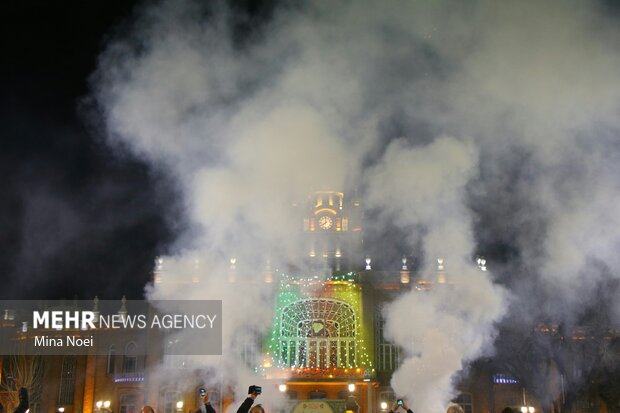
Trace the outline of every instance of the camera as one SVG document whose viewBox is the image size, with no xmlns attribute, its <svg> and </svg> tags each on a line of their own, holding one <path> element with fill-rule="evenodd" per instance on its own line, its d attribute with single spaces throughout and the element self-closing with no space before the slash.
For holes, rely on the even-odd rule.
<svg viewBox="0 0 620 413">
<path fill-rule="evenodd" d="M 403 400 L 401 399 L 397 399 L 397 405 L 399 406 L 403 406 Z"/>
<path fill-rule="evenodd" d="M 206 389 L 204 388 L 200 388 L 199 391 L 200 396 L 203 397 L 206 395 Z"/>
<path fill-rule="evenodd" d="M 262 392 L 262 388 L 261 386 L 253 385 L 249 387 L 248 394 L 252 394 L 255 393 L 256 395 L 260 395 Z"/>
</svg>

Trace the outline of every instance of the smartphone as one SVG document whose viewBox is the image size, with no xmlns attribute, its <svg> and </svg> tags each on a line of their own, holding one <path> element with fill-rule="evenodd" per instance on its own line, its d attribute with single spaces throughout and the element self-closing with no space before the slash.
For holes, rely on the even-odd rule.
<svg viewBox="0 0 620 413">
<path fill-rule="evenodd" d="M 254 393 L 257 395 L 261 394 L 262 390 L 262 388 L 261 386 L 253 385 L 249 387 L 248 394 L 250 394 Z"/>
<path fill-rule="evenodd" d="M 199 391 L 201 397 L 204 397 L 206 394 L 206 389 L 204 388 L 200 388 Z"/>
<path fill-rule="evenodd" d="M 403 400 L 401 399 L 397 399 L 397 405 L 399 406 L 403 406 Z"/>
</svg>

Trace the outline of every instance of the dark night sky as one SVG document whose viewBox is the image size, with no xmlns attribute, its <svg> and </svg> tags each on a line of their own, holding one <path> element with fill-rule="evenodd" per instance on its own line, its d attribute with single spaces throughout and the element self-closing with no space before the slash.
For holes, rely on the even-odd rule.
<svg viewBox="0 0 620 413">
<path fill-rule="evenodd" d="M 2 201 L 0 205 L 0 299 L 90 298 L 97 294 L 102 298 L 114 299 L 125 293 L 130 298 L 140 298 L 144 284 L 148 281 L 154 255 L 163 252 L 173 238 L 169 219 L 174 203 L 164 177 L 129 155 L 115 153 L 107 147 L 85 100 L 88 94 L 88 78 L 95 68 L 97 56 L 108 35 L 130 17 L 135 4 L 126 0 L 52 2 L 31 0 L 23 2 L 10 2 L 2 6 L 2 59 L 0 127 L 2 142 L 0 173 L 2 181 Z"/>
<path fill-rule="evenodd" d="M 99 298 L 114 299 L 126 294 L 128 298 L 141 298 L 144 286 L 149 280 L 154 257 L 167 251 L 179 230 L 179 195 L 165 174 L 126 153 L 120 153 L 106 145 L 101 123 L 89 101 L 89 77 L 96 68 L 97 58 L 110 38 L 130 26 L 136 8 L 144 7 L 149 2 L 125 0 L 64 1 L 60 2 L 28 0 L 3 4 L 1 16 L 2 43 L 0 132 L 2 139 L 0 170 L 3 191 L 0 215 L 0 299 L 22 299 Z M 227 3 L 241 16 L 236 24 L 240 33 L 250 33 L 259 18 L 267 17 L 274 3 L 240 0 Z"/>
</svg>

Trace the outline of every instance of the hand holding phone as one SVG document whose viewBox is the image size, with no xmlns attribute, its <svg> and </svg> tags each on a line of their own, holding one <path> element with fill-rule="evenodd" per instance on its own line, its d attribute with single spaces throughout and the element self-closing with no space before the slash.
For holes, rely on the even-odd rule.
<svg viewBox="0 0 620 413">
<path fill-rule="evenodd" d="M 261 394 L 262 392 L 262 388 L 261 386 L 253 385 L 249 387 L 248 394 L 253 396 L 255 397 Z"/>
<path fill-rule="evenodd" d="M 199 391 L 200 397 L 203 403 L 205 404 L 209 403 L 209 398 L 208 393 L 205 388 L 200 388 Z"/>
</svg>

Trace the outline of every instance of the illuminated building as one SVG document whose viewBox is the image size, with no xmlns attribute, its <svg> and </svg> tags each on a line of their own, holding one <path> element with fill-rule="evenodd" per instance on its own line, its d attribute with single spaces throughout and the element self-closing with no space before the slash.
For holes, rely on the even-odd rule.
<svg viewBox="0 0 620 413">
<path fill-rule="evenodd" d="M 260 357 L 250 353 L 237 355 L 264 378 L 261 382 L 265 391 L 281 391 L 289 397 L 285 413 L 343 413 L 347 410 L 357 410 L 361 413 L 377 413 L 388 408 L 397 397 L 390 387 L 390 378 L 401 362 L 401 349 L 385 338 L 381 308 L 404 291 L 414 289 L 422 294 L 432 288 L 451 288 L 449 264 L 437 257 L 437 272 L 426 277 L 415 274 L 407 257 L 397 260 L 388 272 L 375 267 L 372 258 L 365 256 L 362 246 L 363 218 L 361 202 L 355 198 L 348 200 L 341 191 L 319 191 L 309 197 L 306 204 L 299 206 L 299 229 L 306 242 L 303 256 L 298 257 L 302 270 L 279 271 L 268 262 L 254 274 L 255 280 L 273 284 L 276 291 L 273 323 L 266 335 L 257 340 L 263 344 Z M 42 383 L 46 384 L 33 392 L 31 413 L 56 413 L 63 409 L 63 413 L 137 413 L 142 405 L 152 405 L 158 413 L 189 413 L 197 410 L 199 379 L 190 366 L 181 366 L 195 386 L 180 384 L 157 375 L 149 376 L 149 371 L 166 362 L 166 356 L 158 345 L 137 356 L 131 342 L 124 342 L 119 336 L 119 345 L 107 348 L 107 356 L 45 356 Z M 524 393 L 522 384 L 512 375 L 487 369 L 474 367 L 460 381 L 455 399 L 465 413 L 500 413 L 504 408 L 521 405 Z M 152 281 L 166 288 L 167 282 L 200 284 L 200 264 L 196 260 L 186 279 L 167 280 L 163 260 L 157 259 Z M 233 394 L 225 386 L 208 389 L 217 412 L 222 413 L 233 401 Z M 228 272 L 224 279 L 232 283 L 246 279 L 237 275 L 239 264 L 235 257 L 226 257 Z M 1 360 L 3 387 L 0 394 L 8 393 L 6 378 L 10 372 L 10 359 L 5 357 Z M 15 329 L 19 324 L 5 313 L 1 327 Z M 577 331 L 571 339 L 587 342 L 589 335 Z M 557 330 L 540 325 L 539 333 L 558 334 Z M 486 260 L 479 256 L 477 263 L 481 271 L 486 271 Z M 539 412 L 544 411 L 535 400 L 527 400 Z M 103 404 L 109 400 L 109 409 Z"/>
</svg>

